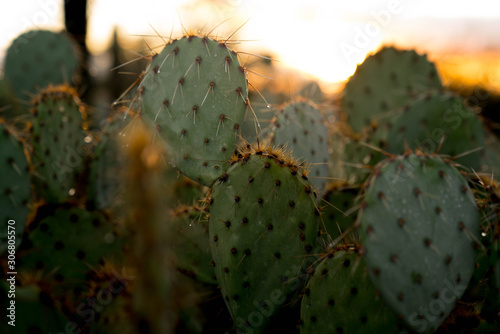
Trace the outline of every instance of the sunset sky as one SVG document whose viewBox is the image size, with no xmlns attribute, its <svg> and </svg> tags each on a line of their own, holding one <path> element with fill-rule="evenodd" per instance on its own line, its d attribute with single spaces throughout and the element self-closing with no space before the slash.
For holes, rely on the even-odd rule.
<svg viewBox="0 0 500 334">
<path fill-rule="evenodd" d="M 260 0 L 205 0 L 201 1 L 161 0 L 89 0 L 89 30 L 88 43 L 92 53 L 99 53 L 108 48 L 113 27 L 118 25 L 131 40 L 138 39 L 137 35 L 155 35 L 155 29 L 164 36 L 181 36 L 184 29 L 199 29 L 226 38 L 242 25 L 236 36 L 243 42 L 233 47 L 242 51 L 262 53 L 269 49 L 284 66 L 293 67 L 327 82 L 333 83 L 345 80 L 353 73 L 358 63 L 383 44 L 394 44 L 404 47 L 414 47 L 422 53 L 427 52 L 431 59 L 442 63 L 444 67 L 459 69 L 457 61 L 469 64 L 468 70 L 480 76 L 485 69 L 470 64 L 481 54 L 488 54 L 491 74 L 490 84 L 500 88 L 500 65 L 495 55 L 500 55 L 500 0 L 459 1 L 443 0 L 438 1 L 424 0 L 363 0 L 345 2 L 326 0 L 292 1 Z M 61 29 L 63 25 L 62 0 L 25 0 L 8 3 L 8 10 L 0 7 L 0 59 L 13 38 L 21 32 L 31 28 Z M 143 37 L 152 46 L 162 44 L 159 38 Z"/>
</svg>

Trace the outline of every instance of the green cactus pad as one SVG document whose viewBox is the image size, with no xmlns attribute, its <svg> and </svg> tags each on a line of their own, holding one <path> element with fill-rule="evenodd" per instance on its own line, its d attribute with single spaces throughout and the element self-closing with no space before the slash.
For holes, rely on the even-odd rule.
<svg viewBox="0 0 500 334">
<path fill-rule="evenodd" d="M 382 153 L 370 147 L 366 146 L 366 144 L 370 145 L 366 141 L 355 136 L 355 138 L 349 138 L 344 146 L 343 161 L 342 163 L 344 167 L 345 178 L 347 182 L 352 184 L 364 182 L 369 175 L 372 167 L 378 163 L 383 157 Z"/>
<path fill-rule="evenodd" d="M 384 301 L 377 293 L 370 279 L 366 266 L 360 256 L 353 250 L 341 250 L 330 254 L 318 265 L 305 290 L 301 305 L 301 334 L 332 333 L 399 333 L 398 319 L 394 313 L 386 306 Z"/>
<path fill-rule="evenodd" d="M 311 181 L 319 192 L 323 190 L 329 174 L 329 169 L 328 162 L 330 158 L 328 148 L 328 131 L 326 127 L 320 110 L 312 103 L 305 100 L 300 99 L 286 105 L 279 110 L 273 121 L 274 128 L 271 134 L 271 142 L 275 145 L 283 146 L 293 150 L 293 154 L 295 158 L 302 161 L 304 165 L 311 169 L 310 173 Z"/>
<path fill-rule="evenodd" d="M 5 62 L 5 78 L 12 90 L 16 99 L 23 100 L 30 100 L 30 95 L 36 94 L 38 90 L 48 86 L 50 84 L 54 85 L 65 84 L 73 84 L 73 79 L 77 76 L 79 67 L 78 54 L 75 43 L 70 38 L 64 34 L 43 30 L 31 30 L 17 37 L 12 43 L 7 51 Z M 28 111 L 26 106 L 18 105 L 25 113 Z"/>
<path fill-rule="evenodd" d="M 315 243 L 318 231 L 319 212 L 315 205 L 316 199 L 310 183 L 294 162 L 282 156 L 282 151 L 255 148 L 244 152 L 240 152 L 227 172 L 213 187 L 209 226 L 216 276 L 226 303 L 236 325 L 241 330 L 261 330 L 291 295 L 299 289 L 305 276 L 302 271 L 309 255 L 314 253 Z"/>
<path fill-rule="evenodd" d="M 2 177 L 2 185 L 0 191 L 0 254 L 4 254 L 7 250 L 8 245 L 12 245 L 7 240 L 15 240 L 14 247 L 19 246 L 29 212 L 28 203 L 30 196 L 30 177 L 28 161 L 25 154 L 24 145 L 13 134 L 9 127 L 0 121 L 0 160 L 3 165 L 0 166 Z"/>
<path fill-rule="evenodd" d="M 40 208 L 36 218 L 29 226 L 27 240 L 21 244 L 19 253 L 21 258 L 20 268 L 27 271 L 40 271 L 42 276 L 47 280 L 46 284 L 51 287 L 51 291 L 61 300 L 67 301 L 66 307 L 74 307 L 80 296 L 74 292 L 76 288 L 81 292 L 86 280 L 86 275 L 94 267 L 106 260 L 118 260 L 120 253 L 115 252 L 121 249 L 121 242 L 113 230 L 113 226 L 103 214 L 96 212 L 91 212 L 78 208 L 53 207 L 51 204 Z"/>
<path fill-rule="evenodd" d="M 16 286 L 15 298 L 7 298 L 7 286 L 2 282 L 0 289 L 1 303 L 2 311 L 2 318 L 0 322 L 0 329 L 2 333 L 7 334 L 34 333 L 58 333 L 65 328 L 70 321 L 63 314 L 57 301 L 48 293 L 41 290 L 39 286 L 32 284 L 24 286 Z M 11 300 L 15 300 L 15 317 L 14 326 L 7 323 L 12 320 L 6 316 L 11 312 L 6 310 L 9 306 L 8 304 Z"/>
<path fill-rule="evenodd" d="M 342 100 L 343 108 L 347 115 L 350 124 L 356 133 L 360 133 L 364 127 L 371 124 L 378 117 L 396 108 L 403 107 L 412 96 L 428 89 L 441 88 L 441 83 L 434 64 L 428 61 L 426 55 L 420 55 L 412 50 L 399 50 L 393 47 L 384 47 L 375 54 L 368 57 L 362 64 L 357 67 L 356 71 L 346 84 Z"/>
<path fill-rule="evenodd" d="M 405 142 L 410 149 L 420 149 L 430 153 L 436 152 L 444 135 L 444 140 L 439 150 L 440 154 L 453 156 L 480 148 L 485 145 L 485 134 L 481 123 L 473 111 L 465 106 L 462 98 L 450 93 L 432 92 L 413 101 L 393 120 L 391 129 L 387 137 L 387 151 L 394 154 L 401 154 L 405 152 Z M 476 151 L 455 160 L 469 169 L 479 170 L 482 152 Z"/>
<path fill-rule="evenodd" d="M 328 236 L 324 239 L 332 241 L 341 236 L 341 233 L 347 233 L 346 240 L 358 240 L 357 230 L 351 230 L 356 220 L 356 213 L 352 211 L 355 206 L 355 200 L 359 192 L 359 186 L 354 186 L 344 183 L 331 184 L 322 197 L 324 200 L 323 204 L 322 216 L 323 226 L 319 226 Z"/>
<path fill-rule="evenodd" d="M 185 274 L 201 282 L 212 284 L 216 284 L 215 273 L 212 264 L 212 256 L 210 252 L 210 242 L 208 230 L 208 219 L 207 214 L 203 208 L 197 206 L 185 207 L 178 208 L 171 214 L 167 223 L 169 227 L 169 233 L 175 236 L 172 244 L 176 264 L 179 270 Z"/>
<path fill-rule="evenodd" d="M 42 91 L 35 101 L 33 110 L 34 120 L 31 141 L 33 148 L 33 162 L 36 172 L 33 177 L 33 181 L 37 195 L 49 203 L 62 202 L 72 197 L 77 186 L 77 179 L 85 164 L 85 157 L 84 150 L 86 134 L 84 127 L 84 116 L 80 102 L 76 93 L 73 89 L 67 86 L 55 86 Z"/>
<path fill-rule="evenodd" d="M 145 73 L 139 87 L 140 103 L 145 119 L 154 124 L 160 137 L 164 139 L 169 147 L 168 152 L 172 152 L 171 163 L 188 177 L 208 187 L 227 170 L 229 158 L 234 153 L 238 130 L 247 106 L 247 81 L 243 69 L 239 63 L 237 54 L 225 45 L 205 37 L 190 36 L 168 43 L 161 53 L 155 56 Z"/>
<path fill-rule="evenodd" d="M 479 214 L 471 191 L 466 181 L 450 163 L 436 156 L 429 156 L 419 153 L 390 158 L 380 163 L 367 185 L 361 213 L 360 237 L 366 250 L 365 259 L 372 281 L 390 307 L 415 331 L 429 333 L 435 331 L 453 308 L 456 300 L 462 296 L 474 271 L 475 249 L 479 233 Z"/>
</svg>

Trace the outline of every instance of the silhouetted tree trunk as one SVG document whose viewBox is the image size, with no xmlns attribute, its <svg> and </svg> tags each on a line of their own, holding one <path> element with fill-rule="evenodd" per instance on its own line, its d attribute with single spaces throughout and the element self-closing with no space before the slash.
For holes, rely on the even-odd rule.
<svg viewBox="0 0 500 334">
<path fill-rule="evenodd" d="M 88 63 L 89 53 L 86 45 L 87 23 L 87 0 L 65 0 L 64 2 L 65 24 L 67 32 L 74 38 L 81 48 L 82 54 L 82 84 L 85 89 L 82 93 L 83 95 L 88 89 L 90 79 L 88 71 Z"/>
</svg>

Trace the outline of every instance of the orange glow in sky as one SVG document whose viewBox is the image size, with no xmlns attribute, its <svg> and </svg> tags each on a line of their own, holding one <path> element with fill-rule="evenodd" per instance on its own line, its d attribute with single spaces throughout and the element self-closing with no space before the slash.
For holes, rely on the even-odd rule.
<svg viewBox="0 0 500 334">
<path fill-rule="evenodd" d="M 307 1 L 249 0 L 89 0 L 89 25 L 88 46 L 93 53 L 103 52 L 109 45 L 113 28 L 119 26 L 123 34 L 131 39 L 139 39 L 138 35 L 155 35 L 155 30 L 166 36 L 178 36 L 183 34 L 183 28 L 199 29 L 204 32 L 212 31 L 223 39 L 230 35 L 240 26 L 245 23 L 233 38 L 242 42 L 232 46 L 238 50 L 260 53 L 271 53 L 285 66 L 295 68 L 327 82 L 340 82 L 347 79 L 355 70 L 357 64 L 383 44 L 395 44 L 404 47 L 416 47 L 420 51 L 435 55 L 452 50 L 456 54 L 486 51 L 493 52 L 500 50 L 500 40 L 496 32 L 500 31 L 500 2 L 496 0 L 459 1 L 443 0 L 439 1 L 423 0 L 359 0 L 349 1 L 311 0 Z M 63 29 L 62 0 L 25 0 L 8 3 L 8 10 L 0 10 L 0 60 L 11 40 L 22 31 L 35 27 L 53 29 Z M 142 37 L 153 47 L 163 42 L 158 38 Z M 432 60 L 440 61 L 437 56 L 430 56 Z M 475 71 L 469 67 L 468 72 Z"/>
</svg>

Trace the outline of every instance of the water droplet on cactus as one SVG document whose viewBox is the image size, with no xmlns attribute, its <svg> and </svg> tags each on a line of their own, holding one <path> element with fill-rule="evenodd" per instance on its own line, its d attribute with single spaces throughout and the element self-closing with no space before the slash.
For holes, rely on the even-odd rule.
<svg viewBox="0 0 500 334">
<path fill-rule="evenodd" d="M 87 136 L 84 138 L 84 142 L 87 143 L 91 143 L 92 141 L 92 137 L 91 136 Z"/>
<path fill-rule="evenodd" d="M 68 195 L 71 196 L 75 195 L 76 191 L 74 188 L 72 188 L 68 191 Z"/>
</svg>

